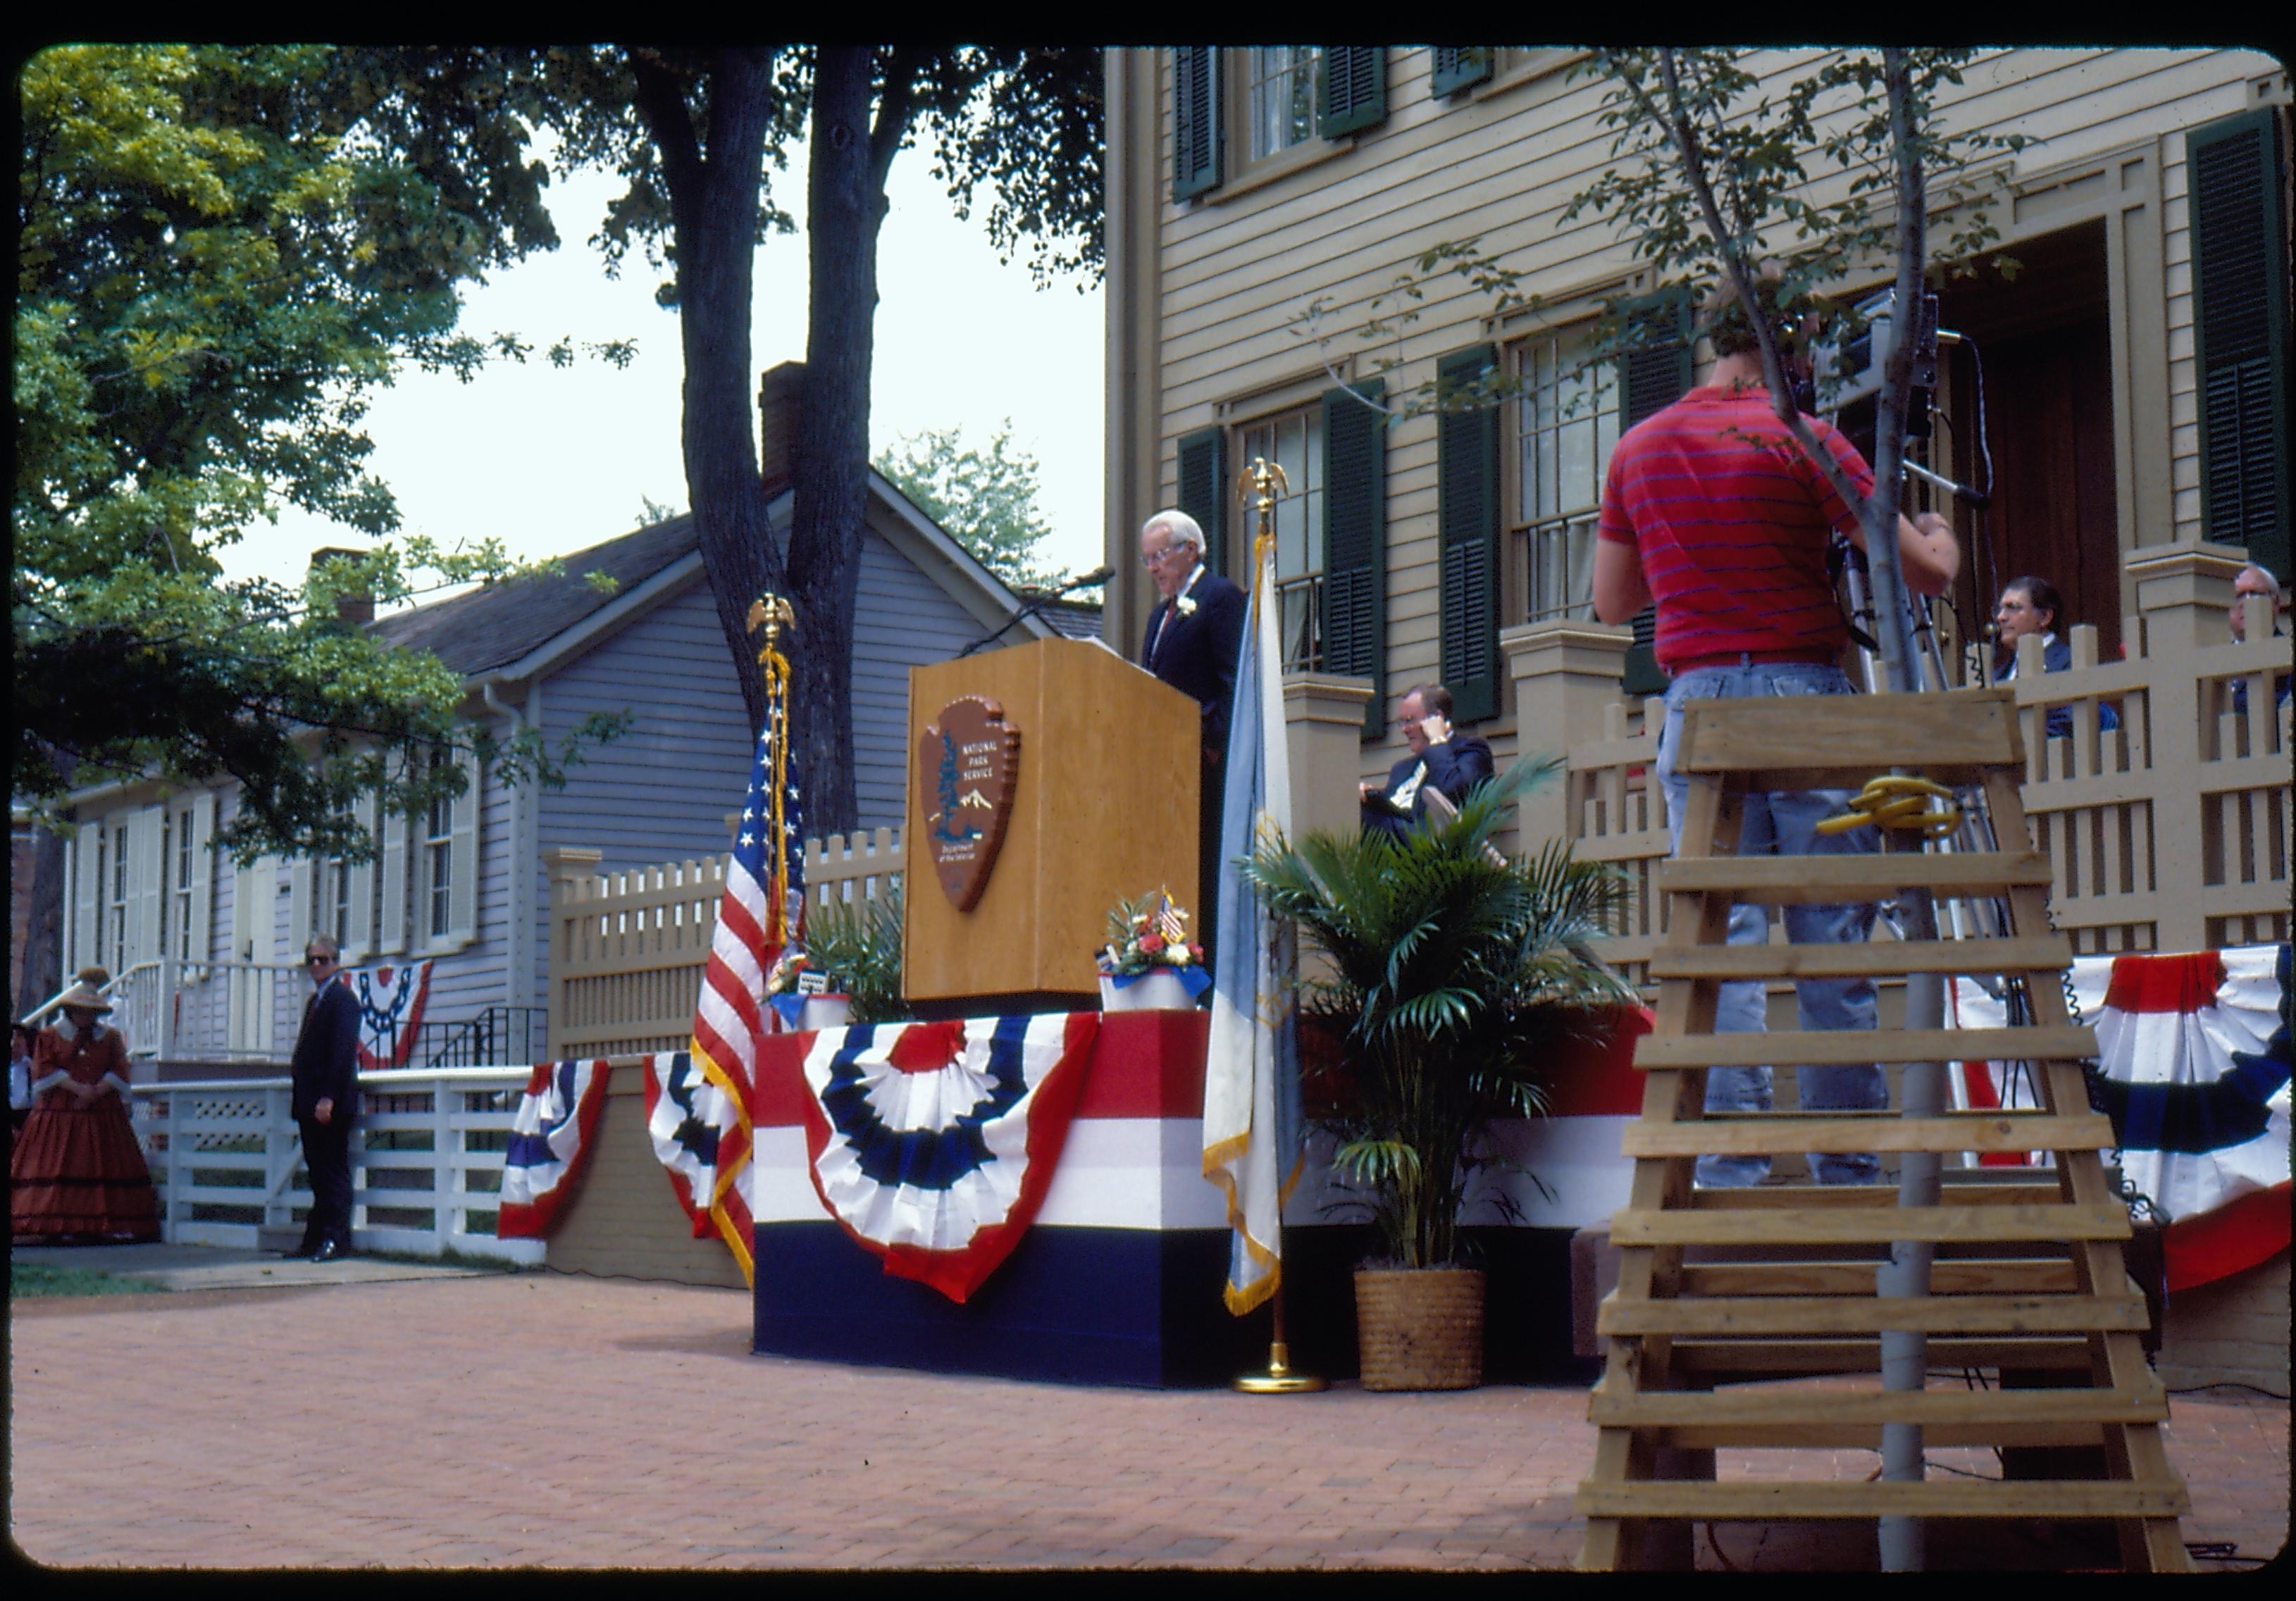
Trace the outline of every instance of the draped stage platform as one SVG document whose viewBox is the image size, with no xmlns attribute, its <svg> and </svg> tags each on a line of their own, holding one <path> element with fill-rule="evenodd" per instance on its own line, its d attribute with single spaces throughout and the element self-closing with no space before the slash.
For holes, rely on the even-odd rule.
<svg viewBox="0 0 2296 1601">
<path fill-rule="evenodd" d="M 766 1041 L 752 1094 L 756 1352 L 766 1354 L 1043 1380 L 1170 1387 L 1219 1384 L 1265 1359 L 1267 1314 L 1232 1318 L 1221 1303 L 1230 1241 L 1220 1191 L 1201 1175 L 1202 1090 L 1209 1016 L 1199 1010 L 1103 1014 L 1088 1045 L 1071 1123 L 1032 1226 L 964 1303 L 914 1278 L 897 1277 L 827 1209 L 811 1172 L 804 1063 L 823 1035 L 777 1034 Z M 1637 1021 L 1609 1045 L 1583 1053 L 1559 1073 L 1554 1115 L 1503 1131 L 1509 1154 L 1538 1172 L 1548 1188 L 1508 1185 L 1524 1210 L 1523 1226 L 1503 1226 L 1495 1208 L 1474 1233 L 1490 1274 L 1488 1375 L 1494 1379 L 1584 1378 L 1570 1348 L 1569 1239 L 1579 1226 L 1605 1218 L 1622 1200 L 1628 1167 L 1619 1155 L 1619 1131 L 1631 1116 L 1639 1087 L 1629 1065 Z M 1286 1210 L 1287 1291 L 1294 1360 L 1337 1377 L 1356 1368 L 1351 1273 L 1366 1244 L 1362 1226 L 1332 1221 L 1332 1191 L 1310 1149 L 1310 1169 Z"/>
</svg>

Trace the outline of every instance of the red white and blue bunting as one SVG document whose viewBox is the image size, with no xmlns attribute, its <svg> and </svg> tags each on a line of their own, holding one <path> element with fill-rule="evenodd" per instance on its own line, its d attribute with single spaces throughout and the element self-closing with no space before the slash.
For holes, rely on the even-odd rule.
<svg viewBox="0 0 2296 1601">
<path fill-rule="evenodd" d="M 2168 1287 L 2173 1291 L 2218 1279 L 2267 1260 L 2290 1245 L 2289 946 L 2281 944 L 2171 955 L 2129 954 L 2076 959 L 2070 977 L 2073 997 L 2097 1033 L 2103 1100 L 2116 1129 L 2123 1179 L 2159 1207 Z M 2023 1064 L 1970 1062 L 1957 1077 L 1956 1099 L 1968 1107 L 2036 1106 L 2031 1070 Z M 2000 1027 L 2003 1005 L 1966 977 L 1956 980 L 1956 1022 L 1964 1027 Z M 1981 1159 L 1988 1164 L 2022 1164 L 2029 1157 L 2014 1153 Z"/>
<path fill-rule="evenodd" d="M 403 1068 L 410 1060 L 418 1040 L 431 978 L 432 962 L 357 969 L 347 975 L 360 1009 L 360 1030 L 357 1053 L 360 1068 L 368 1072 Z"/>
<path fill-rule="evenodd" d="M 744 1127 L 724 1089 L 686 1051 L 656 1053 L 644 1059 L 644 1092 L 649 1136 L 656 1156 L 667 1171 L 677 1200 L 689 1217 L 695 1238 L 717 1238 L 722 1233 L 712 1215 L 712 1204 L 719 1196 L 719 1153 L 722 1143 L 742 1134 Z M 729 1187 L 747 1220 L 754 1181 L 753 1164 L 744 1161 Z"/>
<path fill-rule="evenodd" d="M 917 1279 L 962 1304 L 1009 1254 L 1037 1214 L 1072 1120 L 1099 1017 L 1093 1011 L 898 1025 L 865 1025 L 820 1033 L 806 1053 L 802 1077 L 810 1177 L 824 1205 L 855 1240 L 882 1259 L 888 1274 Z"/>
<path fill-rule="evenodd" d="M 515 1115 L 506 1151 L 496 1230 L 497 1238 L 543 1238 L 551 1231 L 561 1210 L 575 1191 L 592 1150 L 611 1068 L 605 1060 L 568 1061 L 536 1066 Z"/>
</svg>

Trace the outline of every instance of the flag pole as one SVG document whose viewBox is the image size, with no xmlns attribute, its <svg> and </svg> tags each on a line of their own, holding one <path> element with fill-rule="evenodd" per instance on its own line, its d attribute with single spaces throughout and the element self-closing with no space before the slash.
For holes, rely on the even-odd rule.
<svg viewBox="0 0 2296 1601">
<path fill-rule="evenodd" d="M 1244 1374 L 1232 1382 L 1234 1390 L 1250 1394 L 1282 1394 L 1321 1392 L 1328 1386 L 1324 1377 L 1294 1371 L 1290 1366 L 1281 1261 L 1272 1268 L 1273 1281 L 1269 1299 L 1272 1323 L 1269 1352 L 1266 1370 Z M 1259 519 L 1253 550 L 1253 596 L 1256 607 L 1274 604 L 1274 594 L 1261 592 L 1261 579 L 1274 538 L 1273 519 L 1278 485 L 1288 494 L 1288 485 L 1281 467 L 1257 457 L 1238 481 L 1239 493 L 1250 495 Z M 1275 1226 L 1281 1229 L 1281 1202 L 1279 1197 Z M 1239 931 L 1228 930 L 1229 938 Z"/>
</svg>

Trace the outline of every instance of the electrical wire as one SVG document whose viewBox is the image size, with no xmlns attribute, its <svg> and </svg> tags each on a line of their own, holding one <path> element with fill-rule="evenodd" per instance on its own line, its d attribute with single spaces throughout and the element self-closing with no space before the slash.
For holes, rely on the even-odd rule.
<svg viewBox="0 0 2296 1601">
<path fill-rule="evenodd" d="M 2166 1393 L 2174 1395 L 2199 1393 L 2216 1389 L 2240 1389 L 2285 1403 L 2291 1396 L 2240 1381 L 2217 1381 L 2190 1387 L 2168 1389 Z"/>
</svg>

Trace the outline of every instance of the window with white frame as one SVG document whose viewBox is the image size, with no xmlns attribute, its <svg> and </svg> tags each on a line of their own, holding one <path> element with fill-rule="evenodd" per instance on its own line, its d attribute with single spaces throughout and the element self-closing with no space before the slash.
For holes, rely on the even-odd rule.
<svg viewBox="0 0 2296 1601">
<path fill-rule="evenodd" d="M 1516 489 L 1510 524 L 1524 578 L 1522 621 L 1585 615 L 1591 603 L 1591 583 L 1600 500 L 1609 457 L 1619 438 L 1622 409 L 1617 363 L 1610 359 L 1589 361 L 1590 337 L 1586 331 L 1563 330 L 1536 334 L 1509 347 L 1513 375 L 1521 388 L 1509 410 L 1513 421 Z"/>
<path fill-rule="evenodd" d="M 1244 83 L 1248 157 L 1254 161 L 1270 156 L 1317 135 L 1317 78 L 1322 48 L 1312 45 L 1252 46 L 1242 52 L 1245 61 Z"/>
<path fill-rule="evenodd" d="M 204 944 L 205 929 L 195 930 L 195 887 L 207 865 L 200 847 L 194 809 L 188 804 L 170 811 L 166 859 L 169 864 L 167 915 L 163 950 L 171 950 L 184 960 L 204 960 L 209 953 Z"/>
<path fill-rule="evenodd" d="M 312 919 L 314 931 L 326 933 L 336 940 L 338 950 L 348 956 L 368 944 L 367 931 L 354 928 L 354 876 L 362 870 L 353 866 L 340 853 L 317 858 L 315 864 L 314 885 L 316 903 Z"/>
<path fill-rule="evenodd" d="M 424 815 L 422 845 L 424 929 L 432 939 L 446 937 L 453 925 L 452 887 L 457 865 L 455 860 L 455 800 L 443 796 L 432 800 Z M 434 776 L 453 766 L 453 757 L 448 752 L 435 753 L 431 764 Z"/>
<path fill-rule="evenodd" d="M 108 966 L 116 978 L 129 966 L 130 927 L 133 903 L 129 869 L 129 828 L 124 820 L 105 829 L 108 861 L 103 870 L 104 901 L 102 932 L 98 940 Z"/>
<path fill-rule="evenodd" d="M 1322 596 L 1324 565 L 1323 407 L 1320 402 L 1251 424 L 1242 431 L 1238 471 L 1246 471 L 1256 458 L 1264 458 L 1281 469 L 1286 484 L 1274 508 L 1277 599 L 1285 671 L 1320 671 L 1323 666 Z M 1241 538 L 1233 543 L 1248 563 L 1258 511 L 1246 508 Z"/>
</svg>

